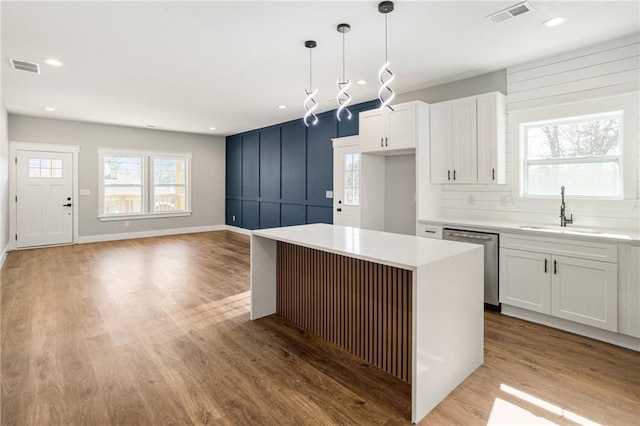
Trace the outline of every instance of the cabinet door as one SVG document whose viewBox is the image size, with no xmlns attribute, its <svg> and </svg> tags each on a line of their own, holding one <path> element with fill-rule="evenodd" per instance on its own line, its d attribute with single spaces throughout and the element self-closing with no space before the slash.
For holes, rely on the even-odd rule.
<svg viewBox="0 0 640 426">
<path fill-rule="evenodd" d="M 377 109 L 367 111 L 360 113 L 359 118 L 360 122 L 359 123 L 360 130 L 359 141 L 362 152 L 366 152 L 384 150 L 384 139 L 386 131 L 386 127 L 385 123 L 386 117 L 386 111 Z"/>
<path fill-rule="evenodd" d="M 430 148 L 431 184 L 451 183 L 452 176 L 451 163 L 452 150 L 451 143 L 451 102 L 443 102 L 430 105 Z"/>
<path fill-rule="evenodd" d="M 505 106 L 504 95 L 497 92 L 483 95 L 477 97 L 477 127 L 478 183 L 489 183 L 502 184 L 506 183 L 506 159 L 505 134 L 506 130 L 505 125 Z"/>
<path fill-rule="evenodd" d="M 550 255 L 539 253 L 508 249 L 500 249 L 500 302 L 509 305 L 547 314 L 551 314 L 550 291 L 551 280 L 550 275 L 551 270 Z"/>
<path fill-rule="evenodd" d="M 394 149 L 415 148 L 416 144 L 416 103 L 408 103 L 406 104 L 393 105 L 394 110 L 387 111 L 388 120 L 387 125 L 387 133 L 385 137 L 385 147 Z"/>
<path fill-rule="evenodd" d="M 552 315 L 569 320 L 612 331 L 617 332 L 617 265 L 613 263 L 594 261 L 561 256 L 553 256 L 552 295 Z"/>
<path fill-rule="evenodd" d="M 452 101 L 452 145 L 453 151 L 452 155 L 454 175 L 454 183 L 473 183 L 477 182 L 477 154 L 476 97 L 471 97 Z"/>
</svg>

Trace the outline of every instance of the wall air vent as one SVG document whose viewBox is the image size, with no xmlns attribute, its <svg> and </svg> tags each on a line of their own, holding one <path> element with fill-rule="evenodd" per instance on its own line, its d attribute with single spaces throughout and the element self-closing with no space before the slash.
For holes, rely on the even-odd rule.
<svg viewBox="0 0 640 426">
<path fill-rule="evenodd" d="M 511 6 L 507 8 L 487 16 L 493 23 L 498 23 L 510 19 L 514 17 L 531 11 L 533 8 L 529 2 L 525 1 Z"/>
<path fill-rule="evenodd" d="M 9 62 L 14 69 L 28 72 L 36 74 L 40 74 L 40 69 L 39 64 L 31 62 L 9 58 Z"/>
</svg>

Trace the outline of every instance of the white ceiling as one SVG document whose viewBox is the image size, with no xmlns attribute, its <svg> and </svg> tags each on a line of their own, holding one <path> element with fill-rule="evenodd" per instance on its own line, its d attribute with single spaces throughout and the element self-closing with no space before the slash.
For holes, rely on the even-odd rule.
<svg viewBox="0 0 640 426">
<path fill-rule="evenodd" d="M 335 26 L 344 21 L 353 28 L 346 36 L 347 54 L 347 78 L 369 80 L 367 86 L 351 86 L 354 103 L 377 98 L 377 71 L 384 61 L 384 16 L 377 11 L 377 1 L 217 2 L 2 2 L 2 93 L 5 106 L 12 113 L 143 127 L 152 124 L 169 130 L 226 135 L 302 117 L 304 94 L 309 82 L 309 53 L 302 43 L 311 38 L 319 44 L 313 52 L 313 83 L 319 90 L 320 112 L 335 108 L 336 80 L 341 71 L 342 39 Z M 518 2 L 514 1 L 397 1 L 393 12 L 388 16 L 390 69 L 397 75 L 393 88 L 400 93 L 473 76 L 554 54 L 631 34 L 640 30 L 639 1 L 530 1 L 535 11 L 495 25 L 484 17 Z M 7 57 L 41 63 L 42 74 L 35 75 L 11 69 Z M 566 24 L 549 29 L 540 25 L 546 18 L 561 15 L 568 16 Z M 65 64 L 58 68 L 44 64 L 44 59 L 54 57 Z M 46 112 L 43 107 L 55 107 L 56 112 Z M 282 110 L 276 107 L 282 104 L 289 108 Z"/>
</svg>

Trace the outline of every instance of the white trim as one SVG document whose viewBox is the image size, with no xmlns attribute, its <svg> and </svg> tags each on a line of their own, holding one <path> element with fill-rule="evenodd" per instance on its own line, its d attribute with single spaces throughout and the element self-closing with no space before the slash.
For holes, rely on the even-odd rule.
<svg viewBox="0 0 640 426">
<path fill-rule="evenodd" d="M 165 229 L 148 231 L 132 232 L 127 233 L 107 234 L 84 236 L 80 237 L 79 243 L 82 244 L 99 242 L 123 240 L 143 238 L 164 236 L 185 234 L 207 232 L 226 230 L 226 225 L 210 225 L 208 226 L 204 226 L 184 228 Z"/>
<path fill-rule="evenodd" d="M 73 166 L 72 177 L 72 193 L 73 200 L 72 204 L 73 214 L 73 238 L 72 243 L 77 243 L 79 240 L 79 188 L 78 180 L 79 172 L 79 155 L 81 147 L 78 145 L 72 145 L 41 143 L 13 141 L 9 141 L 9 243 L 8 250 L 16 249 L 16 241 L 14 236 L 17 232 L 17 207 L 14 200 L 17 194 L 17 187 L 16 176 L 17 170 L 15 160 L 17 156 L 17 151 L 35 151 L 65 153 L 71 153 Z"/>
<path fill-rule="evenodd" d="M 252 231 L 247 229 L 233 226 L 229 225 L 226 225 L 226 230 L 229 231 L 241 234 L 250 236 L 252 235 Z"/>
<path fill-rule="evenodd" d="M 159 212 L 144 214 L 117 215 L 97 216 L 97 217 L 101 222 L 118 221 L 130 220 L 147 219 L 166 218 L 181 217 L 190 216 L 192 213 L 192 211 L 180 211 L 178 212 L 171 212 L 167 213 Z"/>
<path fill-rule="evenodd" d="M 640 352 L 640 339 L 634 337 L 596 328 L 540 313 L 502 304 L 502 314 L 555 328 L 619 346 L 636 351 Z"/>
<path fill-rule="evenodd" d="M 535 209 L 545 204 L 543 198 L 526 198 L 521 195 L 521 183 L 524 179 L 521 123 L 537 122 L 555 119 L 559 120 L 566 117 L 595 114 L 599 112 L 623 110 L 622 149 L 621 159 L 623 194 L 624 200 L 611 200 L 585 199 L 581 200 L 589 210 L 598 210 L 604 207 L 602 203 L 619 203 L 625 211 L 629 202 L 634 205 L 638 195 L 637 180 L 638 157 L 637 152 L 638 118 L 639 114 L 638 105 L 639 91 L 625 94 L 596 99 L 589 99 L 573 103 L 552 105 L 534 109 L 513 111 L 509 112 L 509 124 L 511 136 L 511 193 L 516 208 Z M 554 197 L 554 203 L 559 196 L 558 191 L 558 197 Z"/>
<path fill-rule="evenodd" d="M 8 241 L 2 252 L 0 252 L 0 269 L 1 269 L 7 257 L 9 251 L 10 243 Z"/>
<path fill-rule="evenodd" d="M 190 216 L 192 212 L 191 206 L 192 186 L 191 172 L 192 162 L 192 153 L 179 152 L 136 150 L 129 149 L 103 148 L 97 148 L 98 162 L 98 214 L 97 218 L 101 221 L 113 221 L 135 219 L 145 219 L 163 217 L 173 217 Z M 135 157 L 140 158 L 142 163 L 141 184 L 136 186 L 141 186 L 141 212 L 126 214 L 105 214 L 105 203 L 104 162 L 105 156 Z M 155 197 L 154 172 L 154 162 L 156 158 L 172 158 L 185 160 L 185 183 L 177 186 L 185 187 L 186 210 L 167 212 L 155 212 L 153 202 Z"/>
<path fill-rule="evenodd" d="M 355 146 L 359 145 L 359 136 L 357 135 L 353 135 L 355 136 L 350 136 L 332 139 L 332 146 L 334 149 L 337 148 L 351 146 Z"/>
<path fill-rule="evenodd" d="M 191 159 L 194 154 L 191 152 L 158 151 L 148 150 L 141 150 L 122 148 L 117 148 L 113 147 L 109 148 L 103 147 L 97 147 L 97 154 L 108 155 L 120 155 L 145 156 L 168 157 L 181 157 Z"/>
</svg>

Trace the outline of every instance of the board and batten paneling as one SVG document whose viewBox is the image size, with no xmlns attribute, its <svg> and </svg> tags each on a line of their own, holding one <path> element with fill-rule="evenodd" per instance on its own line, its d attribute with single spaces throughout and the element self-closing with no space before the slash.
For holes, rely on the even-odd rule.
<svg viewBox="0 0 640 426">
<path fill-rule="evenodd" d="M 640 90 L 640 33 L 632 36 L 623 38 L 516 66 L 507 68 L 507 110 L 509 111 L 547 106 L 620 94 Z"/>
<path fill-rule="evenodd" d="M 319 124 L 306 128 L 301 119 L 226 137 L 226 224 L 249 229 L 257 229 L 322 222 L 331 223 L 333 218 L 333 200 L 327 197 L 327 191 L 333 191 L 333 164 L 332 137 L 358 134 L 357 112 L 378 107 L 378 100 L 359 104 L 352 107 L 352 119 L 348 120 L 343 117 L 341 121 L 336 120 L 335 110 L 319 114 Z"/>
</svg>

